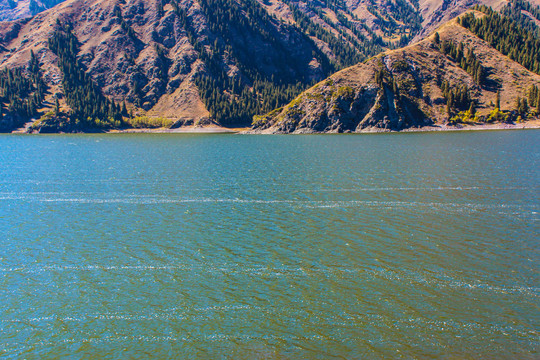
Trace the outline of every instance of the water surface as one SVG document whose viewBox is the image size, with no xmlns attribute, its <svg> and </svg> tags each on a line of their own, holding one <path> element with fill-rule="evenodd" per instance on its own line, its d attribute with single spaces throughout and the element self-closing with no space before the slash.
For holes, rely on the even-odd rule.
<svg viewBox="0 0 540 360">
<path fill-rule="evenodd" d="M 256 359 L 471 358 L 538 358 L 540 327 L 540 255 L 538 243 L 540 231 L 540 130 L 482 132 L 317 136 L 178 135 L 170 134 L 100 135 L 0 136 L 0 356 L 7 358 L 141 358 Z"/>
</svg>

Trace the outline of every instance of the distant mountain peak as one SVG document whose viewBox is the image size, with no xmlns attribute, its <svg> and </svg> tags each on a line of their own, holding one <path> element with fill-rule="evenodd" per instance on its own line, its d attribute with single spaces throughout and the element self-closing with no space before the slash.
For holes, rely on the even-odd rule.
<svg viewBox="0 0 540 360">
<path fill-rule="evenodd" d="M 59 3 L 63 2 L 65 0 L 5 0 L 0 3 L 0 21 L 7 21 L 30 17 L 35 15 L 41 12 L 53 7 Z"/>
</svg>

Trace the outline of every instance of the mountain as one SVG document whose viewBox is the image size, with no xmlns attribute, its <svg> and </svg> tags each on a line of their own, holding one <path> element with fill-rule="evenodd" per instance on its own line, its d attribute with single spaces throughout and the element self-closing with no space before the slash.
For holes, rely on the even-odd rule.
<svg viewBox="0 0 540 360">
<path fill-rule="evenodd" d="M 267 12 L 285 21 L 295 21 L 294 9 L 291 9 L 291 5 L 316 24 L 331 32 L 340 32 L 344 30 L 354 36 L 355 29 L 350 29 L 349 22 L 364 25 L 362 31 L 366 33 L 372 32 L 389 43 L 396 43 L 404 45 L 410 38 L 420 39 L 443 23 L 462 13 L 473 5 L 484 4 L 499 10 L 508 1 L 504 0 L 406 0 L 359 0 L 337 1 L 301 1 L 279 0 L 265 0 L 260 2 Z M 14 20 L 33 16 L 66 0 L 6 0 L 0 3 L 0 21 Z M 539 5 L 539 0 L 532 0 L 533 4 Z"/>
<path fill-rule="evenodd" d="M 224 126 L 245 126 L 251 123 L 253 115 L 266 113 L 289 102 L 304 90 L 339 70 L 358 63 L 384 51 L 397 48 L 456 11 L 461 11 L 469 2 L 462 0 L 436 2 L 360 0 L 295 1 L 287 0 L 68 0 L 29 19 L 0 23 L 0 80 L 0 131 L 10 131 L 33 119 L 31 131 L 76 131 L 128 127 L 180 126 L 185 124 L 214 122 Z M 521 8 L 513 12 L 521 17 L 526 11 Z M 488 0 L 499 6 L 505 2 Z"/>
<path fill-rule="evenodd" d="M 6 21 L 15 20 L 21 18 L 25 18 L 33 16 L 40 12 L 53 7 L 64 0 L 3 0 L 0 4 L 0 21 Z"/>
<path fill-rule="evenodd" d="M 335 74 L 306 91 L 289 104 L 262 116 L 255 117 L 254 126 L 257 132 L 278 133 L 345 132 L 397 130 L 443 123 L 493 121 L 517 119 L 517 113 L 503 113 L 515 109 L 517 98 L 529 98 L 527 106 L 530 110 L 530 105 L 539 106 L 540 100 L 535 89 L 529 97 L 530 89 L 540 86 L 540 41 L 516 26 L 515 22 L 486 8 L 482 9 L 488 13 L 472 11 L 445 24 L 427 38 L 411 46 L 382 53 L 364 63 L 350 67 Z M 506 51 L 510 57 L 503 54 L 495 48 Z M 465 28 L 470 27 L 476 34 Z"/>
<path fill-rule="evenodd" d="M 18 96 L 3 96 L 3 106 L 9 116 L 2 121 L 5 130 L 19 126 L 30 118 L 42 117 L 42 124 L 53 130 L 69 131 L 88 128 L 103 128 L 133 125 L 119 109 L 125 101 L 132 114 L 144 125 L 144 118 L 161 118 L 158 122 L 179 124 L 215 121 L 224 126 L 249 125 L 254 114 L 263 113 L 288 102 L 304 89 L 340 69 L 354 64 L 395 45 L 401 39 L 406 42 L 418 26 L 412 5 L 403 1 L 392 8 L 400 22 L 386 20 L 376 27 L 377 34 L 341 1 L 313 2 L 236 0 L 129 0 L 68 0 L 29 19 L 0 23 L 0 69 L 27 69 L 17 73 L 15 83 L 29 83 Z M 33 53 L 37 61 L 37 74 L 29 74 L 28 67 Z M 41 77 L 43 84 L 39 90 L 36 81 L 29 81 L 26 77 Z M 4 78 L 16 76 L 5 73 Z M 386 32 L 385 39 L 378 35 Z"/>
</svg>

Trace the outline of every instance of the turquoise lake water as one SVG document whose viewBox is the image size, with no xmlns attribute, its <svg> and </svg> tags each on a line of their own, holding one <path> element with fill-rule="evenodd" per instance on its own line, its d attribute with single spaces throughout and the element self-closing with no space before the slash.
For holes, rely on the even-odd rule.
<svg viewBox="0 0 540 360">
<path fill-rule="evenodd" d="M 385 358 L 536 359 L 540 358 L 540 130 L 523 131 L 301 136 L 191 135 L 157 134 L 0 136 L 0 358 L 50 359 L 54 358 L 131 359 L 372 359 Z"/>
</svg>

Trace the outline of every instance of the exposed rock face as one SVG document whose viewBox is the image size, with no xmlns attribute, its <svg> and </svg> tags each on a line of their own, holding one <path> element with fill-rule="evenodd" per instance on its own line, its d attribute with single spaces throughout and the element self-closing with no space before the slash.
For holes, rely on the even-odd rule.
<svg viewBox="0 0 540 360">
<path fill-rule="evenodd" d="M 485 114 L 492 111 L 498 89 L 501 93 L 502 109 L 512 109 L 517 96 L 523 97 L 530 85 L 540 85 L 540 76 L 531 72 L 502 54 L 452 20 L 439 29 L 440 41 L 462 42 L 467 49 L 473 49 L 477 57 L 489 73 L 486 82 L 489 86 L 477 86 L 472 76 L 460 67 L 449 57 L 443 54 L 435 43 L 434 35 L 412 46 L 383 53 L 362 64 L 356 65 L 341 71 L 303 93 L 288 105 L 263 116 L 254 117 L 253 132 L 268 133 L 301 133 L 377 131 L 398 130 L 448 122 L 446 103 L 441 87 L 444 82 L 458 86 L 466 85 L 475 101 L 478 113 Z M 519 81 L 515 80 L 519 73 Z"/>
<path fill-rule="evenodd" d="M 375 74 L 378 68 L 376 63 L 357 65 L 354 70 L 373 77 L 357 84 L 347 78 L 347 74 L 341 73 L 339 77 L 333 77 L 309 90 L 284 108 L 276 110 L 268 115 L 257 117 L 254 123 L 256 131 L 278 133 L 345 132 L 355 132 L 367 129 L 375 129 L 400 130 L 405 128 L 429 125 L 432 120 L 428 118 L 414 99 L 418 96 L 418 89 L 411 89 L 411 94 L 398 94 L 387 82 L 381 85 L 376 83 Z M 394 73 L 395 79 L 403 79 L 412 78 L 413 74 L 404 72 L 400 74 Z"/>
</svg>

